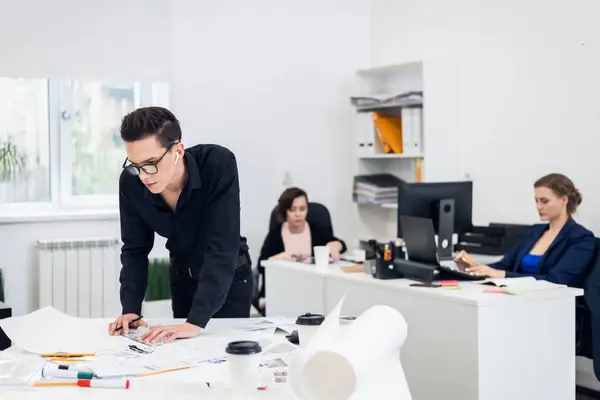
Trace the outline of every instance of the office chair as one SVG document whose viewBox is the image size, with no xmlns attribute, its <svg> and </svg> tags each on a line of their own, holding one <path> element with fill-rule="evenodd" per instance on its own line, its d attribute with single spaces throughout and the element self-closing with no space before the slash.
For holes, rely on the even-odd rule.
<svg viewBox="0 0 600 400">
<path fill-rule="evenodd" d="M 584 296 L 576 298 L 576 355 L 585 357 L 593 361 L 595 375 L 600 381 L 600 238 L 595 238 L 595 254 L 584 280 Z"/>
<path fill-rule="evenodd" d="M 333 229 L 332 225 L 331 216 L 327 208 L 323 204 L 314 202 L 309 202 L 308 205 L 307 222 L 311 225 L 318 225 L 327 228 L 331 230 L 331 236 L 333 236 Z M 269 231 L 275 228 L 279 225 L 276 214 L 276 206 L 271 213 L 269 224 Z"/>
<path fill-rule="evenodd" d="M 314 226 L 318 225 L 329 230 L 330 236 L 333 236 L 333 228 L 330 214 L 327 208 L 322 204 L 314 202 L 309 202 L 308 206 L 307 221 L 310 225 Z M 260 272 L 258 268 L 258 263 L 257 261 L 256 266 L 253 270 L 253 280 L 254 286 L 252 304 L 262 314 L 258 307 L 258 293 L 260 293 L 260 277 L 263 276 L 262 284 L 264 284 L 264 272 Z M 276 211 L 276 206 L 271 213 L 269 223 L 269 231 L 276 228 L 280 223 L 277 218 Z"/>
</svg>

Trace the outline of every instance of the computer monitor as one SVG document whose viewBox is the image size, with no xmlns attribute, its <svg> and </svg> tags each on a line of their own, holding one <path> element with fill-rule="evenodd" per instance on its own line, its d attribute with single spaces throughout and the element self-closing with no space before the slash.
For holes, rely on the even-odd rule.
<svg viewBox="0 0 600 400">
<path fill-rule="evenodd" d="M 440 259 L 452 259 L 452 237 L 453 233 L 462 234 L 472 229 L 472 197 L 473 186 L 471 181 L 463 181 L 459 182 L 421 183 L 408 183 L 398 186 L 398 212 L 397 231 L 398 237 L 403 237 L 400 215 L 432 219 L 438 238 L 438 252 Z"/>
</svg>

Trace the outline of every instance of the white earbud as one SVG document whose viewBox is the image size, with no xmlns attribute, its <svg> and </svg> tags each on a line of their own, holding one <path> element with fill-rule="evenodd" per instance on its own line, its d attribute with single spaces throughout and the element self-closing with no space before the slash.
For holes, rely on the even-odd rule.
<svg viewBox="0 0 600 400">
<path fill-rule="evenodd" d="M 174 165 L 175 164 L 178 162 L 179 158 L 179 154 L 177 152 L 176 157 L 174 161 Z"/>
</svg>

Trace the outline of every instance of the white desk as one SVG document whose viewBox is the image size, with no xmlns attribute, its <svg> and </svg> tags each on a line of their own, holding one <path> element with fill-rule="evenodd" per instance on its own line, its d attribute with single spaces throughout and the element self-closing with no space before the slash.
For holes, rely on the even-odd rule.
<svg viewBox="0 0 600 400">
<path fill-rule="evenodd" d="M 100 399 L 122 400 L 141 399 L 179 400 L 183 399 L 226 400 L 230 398 L 230 392 L 224 389 L 208 389 L 205 384 L 206 378 L 199 369 L 189 369 L 151 376 L 131 379 L 131 389 L 111 389 L 68 387 L 53 387 L 49 388 L 35 387 L 0 387 L 0 400 L 26 400 L 71 399 L 75 400 Z M 271 387 L 264 391 L 257 391 L 256 396 L 244 400 L 296 400 L 288 386 L 283 385 L 279 387 Z M 39 356 L 30 354 L 14 346 L 0 353 L 0 363 L 6 359 L 25 359 L 29 357 L 39 359 Z M 209 322 L 207 329 L 215 330 L 231 328 L 235 325 L 246 323 L 246 319 L 214 319 Z M 374 387 L 372 392 L 368 393 L 368 399 L 385 399 L 389 393 L 383 393 L 384 388 Z M 225 337 L 231 340 L 243 340 L 248 339 L 248 333 L 241 332 L 238 334 L 228 331 Z M 165 324 L 163 325 L 181 323 L 185 320 L 149 320 L 150 325 Z M 99 329 L 106 329 L 111 320 L 105 319 L 95 319 Z M 215 342 L 205 338 L 206 346 L 214 346 Z M 202 335 L 195 340 L 203 342 Z M 356 400 L 368 400 L 363 396 Z"/>
<path fill-rule="evenodd" d="M 564 288 L 534 292 L 517 296 L 483 293 L 483 287 L 475 283 L 461 283 L 461 290 L 410 287 L 411 281 L 403 279 L 377 280 L 364 273 L 346 273 L 333 265 L 324 273 L 317 272 L 315 266 L 282 261 L 264 261 L 267 280 L 267 311 L 269 316 L 293 316 L 308 312 L 327 314 L 345 293 L 344 315 L 359 315 L 371 306 L 379 304 L 389 305 L 402 313 L 408 322 L 408 339 L 402 350 L 402 362 L 414 400 L 442 399 L 447 400 L 525 400 L 540 399 L 575 400 L 575 297 L 583 294 L 582 289 Z"/>
<path fill-rule="evenodd" d="M 127 400 L 136 399 L 159 399 L 163 400 L 176 399 L 228 399 L 230 395 L 226 390 L 208 389 L 204 383 L 205 379 L 199 374 L 198 370 L 193 368 L 159 375 L 131 379 L 131 389 L 111 389 L 70 387 L 32 388 L 9 388 L 0 386 L 0 399 L 5 400 L 71 399 L 76 400 L 99 399 Z M 271 388 L 265 391 L 257 391 L 256 399 L 290 400 L 294 398 L 287 389 L 276 390 Z M 14 346 L 0 353 L 0 360 L 31 357 L 38 357 Z M 227 328 L 244 321 L 239 319 L 212 319 L 207 328 Z M 181 323 L 185 320 L 150 320 L 151 325 Z M 97 319 L 100 329 L 106 329 L 110 320 Z"/>
</svg>

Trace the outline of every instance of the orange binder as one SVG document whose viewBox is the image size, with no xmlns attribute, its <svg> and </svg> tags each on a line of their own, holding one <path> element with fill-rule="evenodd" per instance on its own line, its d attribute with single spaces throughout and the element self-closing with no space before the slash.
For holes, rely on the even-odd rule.
<svg viewBox="0 0 600 400">
<path fill-rule="evenodd" d="M 403 152 L 402 143 L 402 120 L 400 116 L 392 116 L 374 112 L 372 116 L 377 136 L 382 146 L 385 153 L 394 153 L 399 154 Z"/>
<path fill-rule="evenodd" d="M 422 182 L 422 177 L 423 159 L 421 158 L 419 158 L 415 160 L 415 182 L 420 183 Z"/>
</svg>

